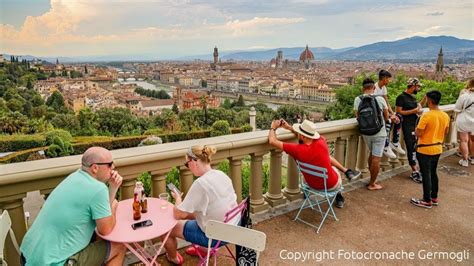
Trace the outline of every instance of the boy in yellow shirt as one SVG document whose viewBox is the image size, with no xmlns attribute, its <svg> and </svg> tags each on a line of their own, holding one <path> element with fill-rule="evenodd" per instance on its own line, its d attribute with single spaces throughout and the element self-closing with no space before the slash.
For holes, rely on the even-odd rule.
<svg viewBox="0 0 474 266">
<path fill-rule="evenodd" d="M 427 93 L 425 97 L 430 111 L 422 115 L 415 131 L 418 138 L 417 147 L 417 158 L 422 176 L 423 190 L 423 199 L 418 199 L 412 198 L 411 203 L 417 206 L 425 208 L 431 208 L 438 205 L 438 181 L 437 168 L 439 157 L 443 150 L 443 145 L 444 138 L 448 130 L 450 118 L 446 113 L 440 110 L 438 106 L 441 99 L 441 92 L 434 90 Z"/>
</svg>

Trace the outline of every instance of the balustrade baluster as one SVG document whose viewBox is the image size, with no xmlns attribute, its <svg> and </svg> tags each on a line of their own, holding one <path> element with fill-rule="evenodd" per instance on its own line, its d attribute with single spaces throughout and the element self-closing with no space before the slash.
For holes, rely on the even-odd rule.
<svg viewBox="0 0 474 266">
<path fill-rule="evenodd" d="M 283 195 L 281 189 L 281 178 L 282 156 L 282 150 L 272 150 L 271 155 L 269 181 L 269 187 L 268 191 L 264 196 L 267 202 L 273 207 L 282 205 L 286 203 L 286 199 Z"/>
<path fill-rule="evenodd" d="M 237 195 L 237 201 L 240 203 L 242 200 L 242 162 L 243 156 L 237 156 L 235 157 L 231 157 L 229 158 L 230 170 L 230 178 L 231 178 L 234 189 Z"/>
<path fill-rule="evenodd" d="M 159 194 L 167 192 L 166 187 L 166 176 L 170 169 L 163 169 L 165 170 L 153 171 L 151 173 L 151 193 L 152 197 L 158 198 Z"/>
<path fill-rule="evenodd" d="M 289 200 L 292 201 L 303 198 L 303 194 L 300 189 L 299 184 L 299 173 L 295 160 L 290 156 L 288 156 L 287 171 L 287 184 L 283 191 L 284 196 Z"/>
<path fill-rule="evenodd" d="M 359 142 L 357 156 L 357 168 L 362 173 L 364 177 L 368 177 L 370 175 L 368 169 L 368 150 L 362 136 L 359 136 Z"/>
<path fill-rule="evenodd" d="M 346 162 L 345 167 L 353 169 L 357 168 L 356 167 L 357 157 L 358 139 L 358 135 L 351 135 L 349 138 L 347 146 L 346 158 Z"/>
<path fill-rule="evenodd" d="M 181 193 L 182 191 L 183 193 L 183 197 L 186 195 L 190 188 L 193 182 L 193 175 L 191 171 L 187 168 L 184 166 L 180 166 L 179 169 L 179 175 L 180 183 L 179 181 Z"/>
<path fill-rule="evenodd" d="M 23 238 L 26 233 L 26 223 L 24 214 L 23 203 L 23 198 L 26 197 L 26 193 L 22 193 L 17 195 L 16 195 L 10 200 L 2 203 L 2 209 L 7 210 L 12 221 L 12 225 L 11 226 L 18 244 L 20 244 Z M 6 251 L 5 258 L 9 266 L 10 265 L 19 265 L 20 260 L 19 256 L 14 247 L 11 238 L 7 235 L 6 242 Z"/>
<path fill-rule="evenodd" d="M 266 153 L 252 153 L 251 156 L 251 164 L 250 187 L 250 194 L 251 212 L 255 213 L 263 211 L 268 209 L 269 207 L 268 203 L 264 201 L 262 194 L 263 188 L 263 165 L 262 167 L 263 155 Z"/>
</svg>

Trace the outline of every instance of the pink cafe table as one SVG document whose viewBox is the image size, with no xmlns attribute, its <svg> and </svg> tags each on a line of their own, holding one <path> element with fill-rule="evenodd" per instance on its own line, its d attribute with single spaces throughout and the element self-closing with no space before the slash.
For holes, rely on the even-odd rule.
<svg viewBox="0 0 474 266">
<path fill-rule="evenodd" d="M 133 199 L 124 200 L 119 202 L 116 212 L 116 225 L 110 234 L 104 236 L 99 234 L 101 238 L 113 242 L 122 243 L 141 261 L 146 265 L 152 265 L 157 264 L 156 260 L 169 236 L 172 229 L 177 223 L 177 221 L 174 217 L 173 212 L 173 204 L 166 202 L 167 208 L 162 210 L 161 206 L 162 200 L 149 197 L 147 199 L 148 209 L 148 213 L 141 213 L 141 220 L 133 220 L 133 211 L 132 207 Z M 138 243 L 144 241 L 145 243 L 150 242 L 149 240 L 156 238 L 165 234 L 167 235 L 157 251 L 152 242 L 151 245 L 155 251 L 155 255 L 151 254 L 143 247 Z M 150 226 L 138 228 L 136 230 L 132 229 L 131 225 L 137 222 L 143 221 L 150 220 L 154 223 Z"/>
</svg>

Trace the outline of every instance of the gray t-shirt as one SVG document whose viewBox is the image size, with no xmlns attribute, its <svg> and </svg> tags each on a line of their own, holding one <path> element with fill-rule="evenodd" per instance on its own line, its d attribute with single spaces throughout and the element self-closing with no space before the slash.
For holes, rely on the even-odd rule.
<svg viewBox="0 0 474 266">
<path fill-rule="evenodd" d="M 375 98 L 381 110 L 382 114 L 381 114 L 383 118 L 383 110 L 389 109 L 388 108 L 386 104 L 385 99 L 379 96 L 376 96 Z M 382 119 L 384 124 L 380 131 L 376 134 L 371 136 L 372 137 L 386 137 L 387 135 L 387 133 L 385 127 L 385 119 Z M 361 100 L 359 96 L 355 98 L 354 103 L 354 111 L 356 111 L 357 113 Z M 368 94 L 364 94 L 363 96 L 369 96 Z"/>
</svg>

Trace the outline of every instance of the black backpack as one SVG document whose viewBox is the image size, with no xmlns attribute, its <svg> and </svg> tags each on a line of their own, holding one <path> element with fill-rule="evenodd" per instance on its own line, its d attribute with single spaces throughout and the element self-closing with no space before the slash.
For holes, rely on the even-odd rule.
<svg viewBox="0 0 474 266">
<path fill-rule="evenodd" d="M 256 266 L 257 264 L 257 260 L 256 251 L 252 249 L 245 247 L 237 245 L 236 246 L 236 266 Z M 240 226 L 248 228 L 252 228 L 252 221 L 250 217 L 250 198 L 246 198 L 246 204 L 247 206 L 242 215 L 240 223 Z"/>
<path fill-rule="evenodd" d="M 383 125 L 383 120 L 380 108 L 375 97 L 371 95 L 361 95 L 359 97 L 361 101 L 359 105 L 358 110 L 359 115 L 357 119 L 359 130 L 362 135 L 374 135 L 378 133 L 382 129 Z"/>
</svg>

